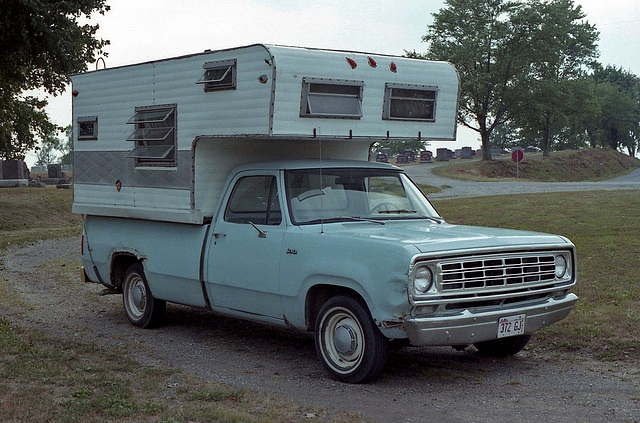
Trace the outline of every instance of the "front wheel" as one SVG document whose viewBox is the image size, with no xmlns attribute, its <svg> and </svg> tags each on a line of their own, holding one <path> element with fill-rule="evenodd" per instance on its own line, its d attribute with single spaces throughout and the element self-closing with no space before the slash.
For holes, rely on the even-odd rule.
<svg viewBox="0 0 640 423">
<path fill-rule="evenodd" d="M 366 306 L 360 301 L 348 296 L 337 296 L 332 298 L 323 305 L 316 320 L 314 339 L 318 356 L 333 377 L 337 380 L 348 383 L 360 383 L 368 381 L 378 376 L 386 364 L 388 353 L 388 341 L 382 334 L 375 325 Z"/>
<path fill-rule="evenodd" d="M 122 288 L 123 302 L 126 316 L 133 325 L 143 328 L 151 328 L 159 325 L 163 317 L 166 307 L 165 301 L 154 298 L 148 286 L 142 265 L 138 262 L 129 267 L 125 275 Z"/>
<path fill-rule="evenodd" d="M 530 339 L 532 335 L 518 335 L 494 340 L 477 343 L 474 345 L 481 354 L 494 357 L 505 357 L 516 354 L 524 348 Z"/>
</svg>

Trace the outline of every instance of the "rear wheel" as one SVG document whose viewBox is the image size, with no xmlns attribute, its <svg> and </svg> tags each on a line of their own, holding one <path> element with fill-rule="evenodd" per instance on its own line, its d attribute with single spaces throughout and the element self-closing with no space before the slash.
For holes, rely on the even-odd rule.
<svg viewBox="0 0 640 423">
<path fill-rule="evenodd" d="M 123 302 L 126 315 L 130 322 L 137 327 L 146 328 L 150 328 L 158 326 L 161 322 L 166 308 L 166 302 L 153 297 L 147 283 L 143 268 L 140 263 L 135 263 L 129 267 L 125 275 L 122 288 Z"/>
<path fill-rule="evenodd" d="M 517 354 L 519 352 L 524 348 L 530 339 L 532 335 L 517 335 L 519 336 L 508 337 L 474 344 L 480 353 L 484 355 L 496 357 L 504 357 Z"/>
<path fill-rule="evenodd" d="M 316 323 L 314 336 L 317 354 L 324 365 L 335 379 L 348 383 L 360 383 L 368 381 L 379 375 L 386 363 L 388 354 L 388 341 L 381 333 L 375 325 L 366 306 L 360 301 L 348 296 L 336 296 L 327 301 L 320 310 Z"/>
</svg>

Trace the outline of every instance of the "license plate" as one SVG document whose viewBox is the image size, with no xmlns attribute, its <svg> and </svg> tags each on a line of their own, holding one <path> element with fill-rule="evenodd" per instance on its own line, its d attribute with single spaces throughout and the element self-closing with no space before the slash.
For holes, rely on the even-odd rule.
<svg viewBox="0 0 640 423">
<path fill-rule="evenodd" d="M 501 338 L 506 337 L 524 334 L 526 315 L 522 313 L 521 315 L 505 317 L 499 319 L 497 338 Z"/>
</svg>

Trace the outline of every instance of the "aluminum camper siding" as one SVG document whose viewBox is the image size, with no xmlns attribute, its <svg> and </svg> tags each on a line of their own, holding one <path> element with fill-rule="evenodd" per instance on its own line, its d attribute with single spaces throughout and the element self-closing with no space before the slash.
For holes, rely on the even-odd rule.
<svg viewBox="0 0 640 423">
<path fill-rule="evenodd" d="M 200 223 L 214 214 L 216 202 L 230 169 L 242 163 L 281 158 L 318 158 L 321 150 L 324 157 L 367 160 L 369 145 L 375 141 L 389 138 L 455 139 L 455 120 L 459 80 L 451 64 L 380 55 L 275 46 L 254 45 L 234 49 L 215 51 L 85 73 L 72 76 L 73 89 L 74 159 L 74 213 L 192 223 Z M 176 104 L 176 167 L 135 167 L 135 159 L 125 157 L 134 147 L 134 143 L 126 140 L 135 128 L 127 123 L 134 115 L 136 107 Z M 309 118 L 300 116 L 302 83 L 304 77 L 363 81 L 362 117 L 358 119 Z M 384 85 L 388 82 L 437 86 L 436 121 L 430 122 L 392 121 L 382 119 Z M 237 60 L 237 89 L 207 92 L 197 82 L 202 76 L 205 62 Z M 78 140 L 78 118 L 97 117 L 98 140 Z M 350 67 L 347 56 L 357 61 L 357 68 Z M 368 57 L 373 57 L 378 67 L 369 66 Z M 389 67 L 392 60 L 398 66 L 395 74 Z"/>
<path fill-rule="evenodd" d="M 309 49 L 275 46 L 269 46 L 276 68 L 276 83 L 273 124 L 273 135 L 278 136 L 308 136 L 314 133 L 324 137 L 366 137 L 380 139 L 390 138 L 399 139 L 455 140 L 456 134 L 456 119 L 458 103 L 459 78 L 456 70 L 450 63 L 364 53 Z M 304 77 L 348 81 L 364 81 L 362 108 L 363 116 L 359 119 L 300 118 L 301 89 Z M 433 122 L 382 120 L 385 83 L 437 86 L 436 116 Z M 358 66 L 352 68 L 346 58 L 354 60 Z M 376 67 L 369 66 L 369 57 L 374 60 Z M 392 61 L 396 67 L 395 73 L 390 68 Z"/>
<path fill-rule="evenodd" d="M 233 50 L 198 54 L 189 56 L 85 73 L 72 76 L 73 89 L 76 94 L 73 99 L 73 121 L 76 135 L 79 117 L 98 116 L 98 139 L 85 141 L 74 140 L 74 197 L 73 212 L 79 213 L 196 223 L 202 222 L 203 213 L 193 206 L 194 173 L 192 145 L 197 136 L 209 134 L 244 136 L 249 134 L 268 135 L 273 85 L 260 83 L 257 78 L 263 74 L 271 76 L 270 55 L 264 46 L 257 45 Z M 135 167 L 134 159 L 125 157 L 133 148 L 133 142 L 126 140 L 135 128 L 126 122 L 134 115 L 136 107 L 163 104 L 177 104 L 177 135 L 176 166 L 167 168 Z M 203 86 L 196 83 L 204 72 L 203 66 L 206 62 L 230 59 L 237 59 L 237 90 L 204 92 Z M 116 180 L 121 182 L 120 192 L 116 190 Z"/>
</svg>

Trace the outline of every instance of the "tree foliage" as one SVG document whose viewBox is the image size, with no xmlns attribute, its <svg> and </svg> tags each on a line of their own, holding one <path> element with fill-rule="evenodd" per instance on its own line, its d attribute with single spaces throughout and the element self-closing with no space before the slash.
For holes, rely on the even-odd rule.
<svg viewBox="0 0 640 423">
<path fill-rule="evenodd" d="M 594 94 L 600 107 L 592 119 L 592 124 L 595 125 L 592 146 L 599 146 L 617 149 L 626 148 L 630 155 L 634 157 L 639 145 L 640 131 L 640 78 L 634 74 L 621 68 L 596 66 L 591 78 L 594 85 Z"/>
<path fill-rule="evenodd" d="M 585 21 L 580 6 L 575 6 L 572 0 L 530 0 L 526 1 L 488 0 L 447 0 L 445 8 L 434 14 L 434 21 L 423 38 L 429 45 L 425 58 L 451 61 L 457 68 L 461 77 L 461 88 L 459 122 L 479 133 L 482 141 L 483 159 L 490 160 L 490 135 L 500 125 L 523 116 L 522 111 L 533 113 L 531 121 L 522 124 L 549 133 L 567 112 L 560 113 L 558 107 L 565 106 L 567 97 L 571 95 L 571 88 L 560 83 L 578 77 L 584 71 L 583 67 L 596 56 L 597 30 Z"/>
<path fill-rule="evenodd" d="M 530 133 L 537 134 L 543 154 L 548 156 L 556 137 L 572 115 L 580 112 L 581 103 L 580 99 L 581 95 L 574 82 L 585 75 L 587 68 L 597 57 L 596 43 L 598 34 L 594 27 L 587 22 L 580 6 L 574 6 L 573 0 L 557 0 L 549 1 L 531 0 L 529 4 L 518 17 L 530 26 L 532 46 L 544 46 L 544 54 L 538 56 L 531 64 L 532 79 L 530 89 L 525 92 L 525 100 L 517 116 L 521 127 L 526 129 Z"/>
<path fill-rule="evenodd" d="M 46 134 L 40 141 L 39 146 L 35 147 L 36 153 L 36 165 L 48 165 L 52 163 L 58 163 L 64 165 L 68 165 L 72 164 L 73 145 L 72 130 L 72 126 L 68 125 L 61 133 L 51 132 Z"/>
<path fill-rule="evenodd" d="M 47 166 L 57 161 L 57 156 L 55 151 L 60 145 L 62 141 L 52 132 L 46 135 L 41 141 L 41 146 L 36 148 L 36 165 L 41 166 Z"/>
<path fill-rule="evenodd" d="M 47 94 L 55 95 L 63 92 L 68 81 L 67 75 L 85 70 L 88 63 L 93 62 L 108 42 L 95 37 L 99 26 L 85 23 L 93 13 L 103 14 L 110 9 L 105 0 L 77 0 L 73 1 L 43 0 L 1 0 L 0 5 L 0 158 L 23 158 L 26 151 L 34 146 L 38 138 L 43 139 L 57 129 L 50 121 L 45 111 L 46 101 L 24 92 L 41 88 Z"/>
</svg>

